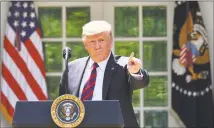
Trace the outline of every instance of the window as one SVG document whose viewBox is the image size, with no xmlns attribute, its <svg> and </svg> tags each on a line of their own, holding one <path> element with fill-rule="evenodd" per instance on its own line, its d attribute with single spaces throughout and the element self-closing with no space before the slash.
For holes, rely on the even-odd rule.
<svg viewBox="0 0 214 128">
<path fill-rule="evenodd" d="M 170 75 L 168 71 L 170 62 L 170 51 L 172 35 L 171 33 L 172 25 L 172 12 L 173 8 L 172 3 L 168 2 L 60 2 L 62 3 L 54 2 L 37 2 L 37 12 L 43 31 L 43 42 L 45 46 L 45 59 L 48 89 L 50 98 L 55 99 L 58 95 L 58 87 L 61 74 L 64 69 L 64 61 L 62 58 L 62 49 L 66 46 L 72 47 L 72 57 L 70 61 L 87 55 L 87 53 L 84 49 L 81 39 L 81 29 L 82 25 L 91 20 L 102 19 L 107 21 L 112 24 L 113 29 L 114 43 L 113 52 L 120 55 L 129 56 L 131 52 L 134 52 L 136 57 L 140 58 L 143 63 L 143 67 L 149 71 L 150 77 L 150 84 L 148 88 L 135 91 L 133 97 L 133 104 L 135 112 L 141 127 L 147 126 L 158 127 L 168 127 L 168 108 L 170 108 L 171 100 L 171 92 L 169 86 L 170 82 L 169 79 Z"/>
<path fill-rule="evenodd" d="M 49 98 L 54 100 L 58 95 L 58 90 L 61 74 L 64 70 L 65 66 L 64 61 L 62 55 L 62 50 L 67 46 L 71 48 L 72 57 L 69 61 L 88 55 L 83 46 L 81 36 L 82 30 L 82 26 L 86 23 L 93 19 L 100 18 L 101 15 L 95 10 L 100 8 L 100 2 L 89 3 L 87 2 L 60 2 L 62 3 L 56 2 L 36 2 L 37 12 L 42 31 L 42 40 L 44 45 L 45 51 L 45 60 L 46 72 L 47 80 L 46 80 L 48 88 Z"/>
<path fill-rule="evenodd" d="M 173 3 L 167 2 L 109 2 L 105 4 L 104 15 L 104 19 L 110 22 L 113 26 L 113 32 L 115 45 L 113 49 L 114 53 L 120 55 L 129 56 L 131 52 L 134 52 L 136 57 L 140 58 L 143 64 L 143 68 L 148 69 L 150 76 L 150 84 L 148 88 L 143 89 L 135 91 L 133 97 L 133 104 L 135 112 L 141 127 L 168 127 L 168 117 L 168 108 L 170 108 L 171 101 L 170 80 L 170 75 L 168 71 L 170 62 L 170 50 L 172 37 L 171 32 L 172 28 L 170 23 L 172 23 L 172 17 Z"/>
</svg>

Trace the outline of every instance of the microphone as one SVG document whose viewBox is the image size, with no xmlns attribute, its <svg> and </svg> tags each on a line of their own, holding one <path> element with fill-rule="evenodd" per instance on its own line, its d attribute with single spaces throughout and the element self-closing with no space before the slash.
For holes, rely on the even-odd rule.
<svg viewBox="0 0 214 128">
<path fill-rule="evenodd" d="M 71 49 L 69 47 L 65 47 L 63 51 L 63 57 L 65 60 L 69 60 L 67 59 L 71 58 Z"/>
<path fill-rule="evenodd" d="M 63 51 L 63 57 L 65 60 L 65 69 L 63 73 L 63 77 L 62 75 L 59 91 L 59 95 L 68 94 L 70 93 L 68 87 L 68 71 L 69 73 L 68 65 L 68 61 L 70 57 L 71 59 L 71 49 L 69 47 L 65 47 Z"/>
</svg>

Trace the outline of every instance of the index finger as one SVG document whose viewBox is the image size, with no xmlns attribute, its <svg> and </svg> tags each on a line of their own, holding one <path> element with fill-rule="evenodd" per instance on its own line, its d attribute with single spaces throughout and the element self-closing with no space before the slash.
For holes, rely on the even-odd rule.
<svg viewBox="0 0 214 128">
<path fill-rule="evenodd" d="M 134 55 L 134 53 L 133 51 L 130 55 L 129 59 L 131 59 L 129 60 L 133 59 Z"/>
</svg>

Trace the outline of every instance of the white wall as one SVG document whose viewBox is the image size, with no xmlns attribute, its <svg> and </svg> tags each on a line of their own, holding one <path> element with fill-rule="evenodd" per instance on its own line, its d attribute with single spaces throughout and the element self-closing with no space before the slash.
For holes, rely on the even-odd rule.
<svg viewBox="0 0 214 128">
<path fill-rule="evenodd" d="M 202 16 L 204 20 L 205 25 L 208 32 L 208 39 L 210 47 L 209 51 L 210 50 L 211 63 L 212 77 L 213 93 L 214 93 L 214 47 L 213 36 L 214 32 L 213 27 L 214 29 L 213 22 L 213 17 L 214 13 L 213 15 L 214 3 L 212 2 L 199 2 L 201 8 Z M 213 95 L 213 102 L 214 100 L 214 94 Z"/>
<path fill-rule="evenodd" d="M 7 19 L 5 18 L 7 18 L 6 15 L 7 17 L 8 7 L 9 6 L 8 2 L 1 2 L 1 39 L 0 37 L 1 41 L 1 49 L 3 45 L 3 39 L 4 35 L 3 37 L 5 30 L 5 24 Z M 9 127 L 8 123 L 7 122 L 2 116 L 1 112 L 0 111 L 0 116 L 1 120 L 0 125 L 1 123 L 0 127 Z M 1 69 L 0 70 L 0 75 L 1 73 Z M 2 52 L 2 48 L 0 51 Z M 2 56 L 1 57 L 2 59 Z M 0 67 L 1 68 L 1 65 Z"/>
<path fill-rule="evenodd" d="M 213 88 L 213 93 L 214 91 L 214 51 L 213 53 L 214 48 L 213 37 L 213 2 L 199 2 L 199 4 L 201 8 L 202 13 L 204 21 L 206 27 L 208 32 L 210 49 L 211 62 L 212 68 L 211 66 L 212 72 L 213 83 L 212 81 Z M 4 36 L 6 19 L 8 8 L 8 2 L 1 2 L 1 45 L 2 47 L 3 38 Z M 8 125 L 6 121 L 2 118 L 1 117 L 0 127 L 7 127 Z M 178 124 L 176 120 L 172 120 L 174 121 L 170 122 L 170 126 L 174 126 L 174 127 L 178 126 Z M 172 116 L 171 114 L 170 117 Z"/>
</svg>

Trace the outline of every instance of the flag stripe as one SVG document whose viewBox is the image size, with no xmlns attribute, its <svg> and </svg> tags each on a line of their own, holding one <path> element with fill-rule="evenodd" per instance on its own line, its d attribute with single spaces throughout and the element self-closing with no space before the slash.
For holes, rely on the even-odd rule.
<svg viewBox="0 0 214 128">
<path fill-rule="evenodd" d="M 30 38 L 30 39 L 32 43 L 35 47 L 40 55 L 40 56 L 42 59 L 43 60 L 44 60 L 43 51 L 43 49 L 42 42 L 41 42 L 39 33 L 36 31 L 35 31 Z"/>
<path fill-rule="evenodd" d="M 10 125 L 11 123 L 12 125 L 12 118 L 9 114 L 7 108 L 5 106 L 4 107 L 2 103 L 0 103 L 1 107 L 1 111 L 3 115 Z M 1 96 L 1 91 L 0 94 Z"/>
<path fill-rule="evenodd" d="M 12 107 L 15 108 L 16 102 L 19 100 L 15 93 L 14 93 L 10 87 L 7 83 L 3 77 L 2 79 L 2 85 L 5 85 L 2 87 L 2 91 L 4 95 L 5 96 Z"/>
<path fill-rule="evenodd" d="M 20 70 L 16 65 L 12 59 L 7 53 L 4 49 L 3 51 L 3 61 L 5 64 L 5 66 L 9 71 L 12 75 L 15 80 L 16 78 L 17 83 L 18 83 L 25 94 L 28 100 L 38 100 L 36 96 L 36 92 L 33 92 L 31 88 L 27 82 L 25 78 Z"/>
<path fill-rule="evenodd" d="M 17 82 L 13 77 L 6 67 L 5 66 L 3 62 L 2 67 L 2 73 L 4 74 L 2 74 L 4 78 L 12 90 L 17 96 L 19 100 L 27 100 L 27 99 L 24 93 Z"/>
<path fill-rule="evenodd" d="M 27 39 L 25 43 L 24 43 L 26 48 L 28 51 L 28 52 L 31 56 L 34 61 L 39 68 L 39 69 L 45 79 L 45 70 L 44 66 L 43 61 L 39 53 L 35 47 L 34 46 L 32 42 L 30 41 L 32 40 Z M 35 52 L 30 52 L 33 51 Z"/>
<path fill-rule="evenodd" d="M 181 56 L 180 59 L 181 60 L 185 60 L 185 56 Z"/>
<path fill-rule="evenodd" d="M 37 95 L 36 95 L 39 100 L 43 100 L 47 98 L 46 97 L 43 93 L 40 87 L 37 82 L 33 77 L 29 70 L 28 70 L 27 66 L 23 60 L 17 52 L 15 48 L 12 46 L 7 38 L 7 36 L 5 36 L 5 38 L 4 47 L 10 56 L 14 61 L 21 71 L 25 77 L 26 79 L 33 91 L 37 93 Z"/>
<path fill-rule="evenodd" d="M 7 109 L 7 112 L 10 117 L 13 117 L 14 109 L 13 108 L 6 97 L 3 93 L 2 91 L 1 94 L 1 103 L 4 107 L 5 108 Z"/>
<path fill-rule="evenodd" d="M 37 28 L 36 31 L 39 37 L 37 38 L 41 38 L 41 32 L 39 28 Z"/>
<path fill-rule="evenodd" d="M 187 49 L 182 49 L 181 54 L 182 55 L 185 53 Z"/>
</svg>

